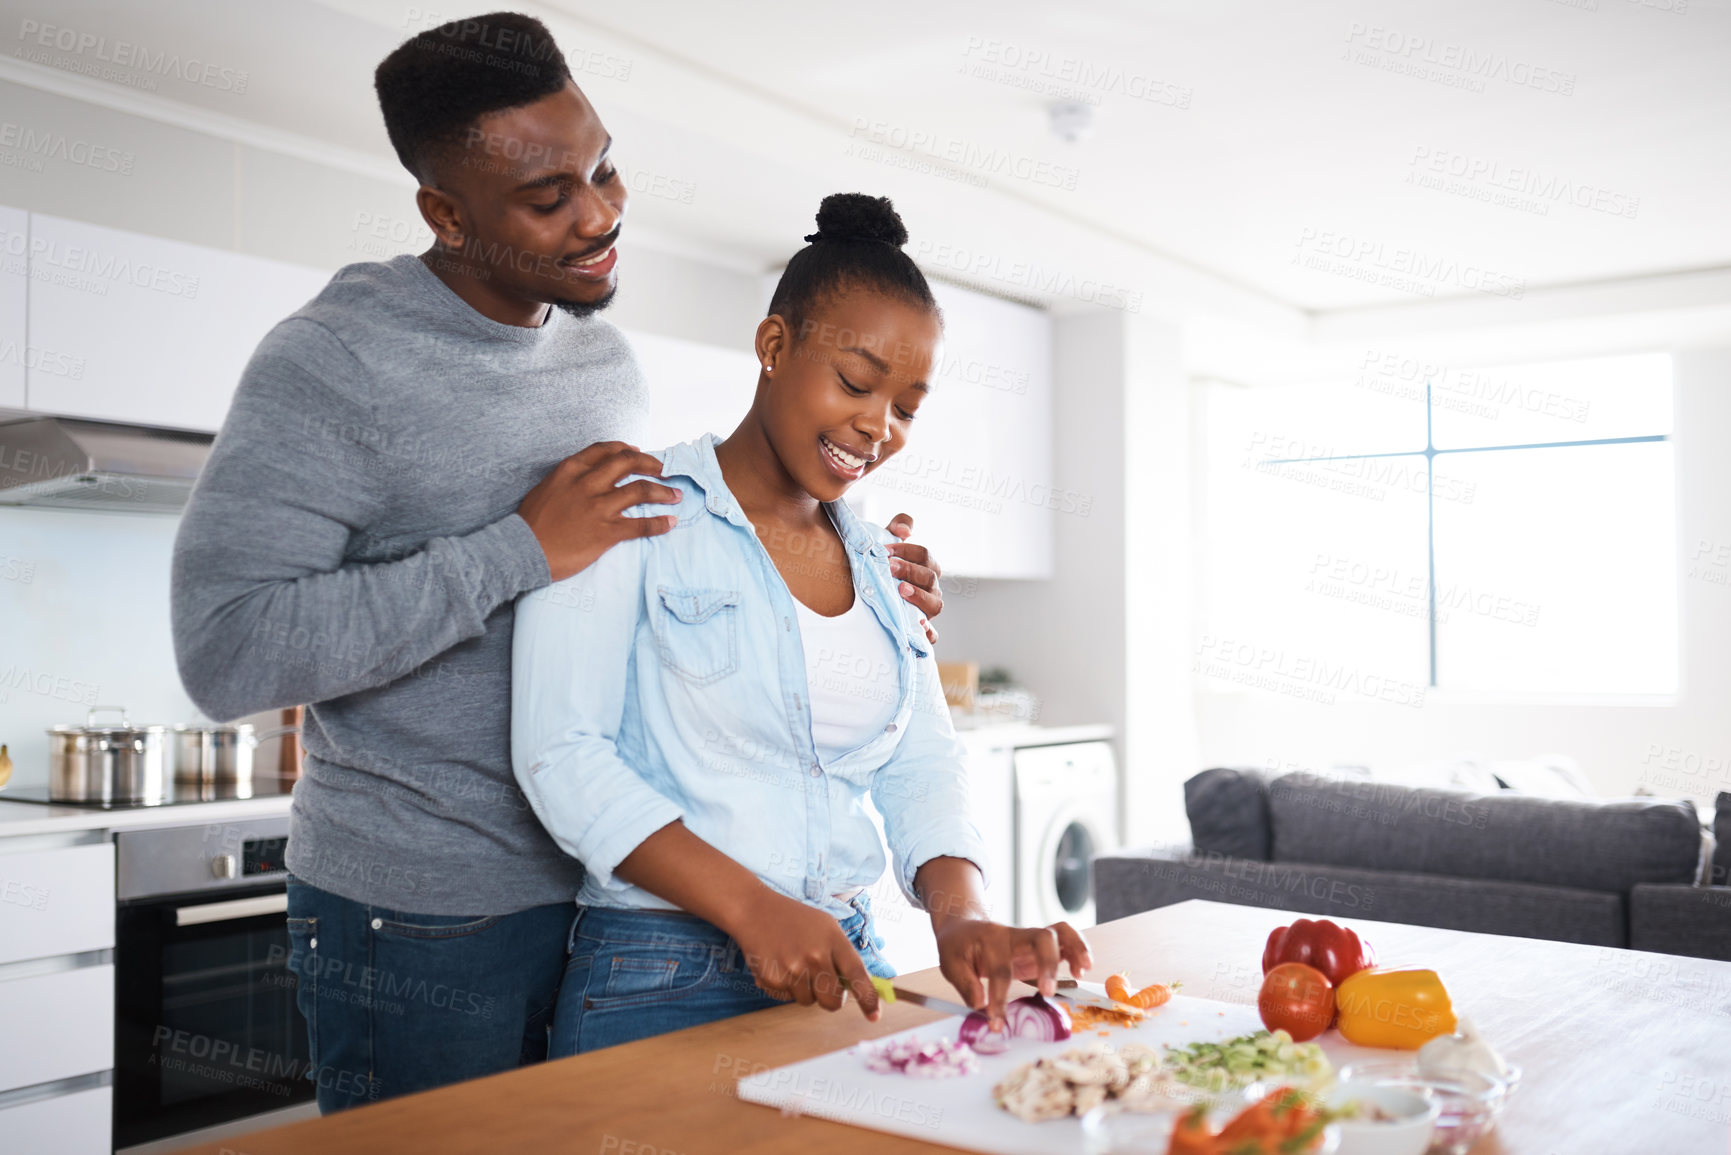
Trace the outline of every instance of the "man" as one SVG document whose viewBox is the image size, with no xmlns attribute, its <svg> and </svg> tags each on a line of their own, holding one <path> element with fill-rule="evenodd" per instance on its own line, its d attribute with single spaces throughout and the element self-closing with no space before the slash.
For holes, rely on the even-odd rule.
<svg viewBox="0 0 1731 1155">
<path fill-rule="evenodd" d="M 307 702 L 305 775 L 295 788 L 289 848 L 289 933 L 322 1111 L 496 1072 L 542 1057 L 582 867 L 555 848 L 513 782 L 508 745 L 513 598 L 581 570 L 622 539 L 667 531 L 668 517 L 625 517 L 629 505 L 677 500 L 676 490 L 632 475 L 658 475 L 658 463 L 626 442 L 640 438 L 648 404 L 638 370 L 620 333 L 593 315 L 613 298 L 625 189 L 610 156 L 611 141 L 542 24 L 505 12 L 445 25 L 410 39 L 379 65 L 375 82 L 391 143 L 420 184 L 416 202 L 437 240 L 428 253 L 344 268 L 318 297 L 267 335 L 249 364 L 181 527 L 173 565 L 174 636 L 182 679 L 197 704 L 217 719 Z M 907 597 L 929 617 L 941 609 L 936 567 L 917 545 L 892 546 Z"/>
</svg>

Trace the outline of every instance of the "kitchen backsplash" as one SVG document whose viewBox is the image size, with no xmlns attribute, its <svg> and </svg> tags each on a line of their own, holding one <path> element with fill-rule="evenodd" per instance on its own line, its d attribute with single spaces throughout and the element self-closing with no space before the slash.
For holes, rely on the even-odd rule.
<svg viewBox="0 0 1731 1155">
<path fill-rule="evenodd" d="M 170 724 L 203 719 L 180 685 L 172 650 L 169 592 L 170 560 L 179 517 L 0 507 L 0 743 L 8 744 L 15 766 L 13 785 L 35 785 L 48 780 L 46 727 L 61 723 L 81 723 L 91 705 L 123 705 L 134 722 Z"/>
</svg>

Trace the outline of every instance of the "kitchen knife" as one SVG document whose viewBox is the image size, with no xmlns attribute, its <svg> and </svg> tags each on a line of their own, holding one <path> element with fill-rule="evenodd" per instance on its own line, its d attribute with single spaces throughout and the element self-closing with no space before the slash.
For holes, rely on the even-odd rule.
<svg viewBox="0 0 1731 1155">
<path fill-rule="evenodd" d="M 1122 1012 L 1139 1016 L 1142 1012 L 1110 999 L 1104 993 L 1104 987 L 1090 983 L 1078 983 L 1074 980 L 1059 980 L 1056 996 L 1072 1002 L 1102 1006 Z M 914 991 L 895 985 L 892 989 L 898 1001 L 905 1001 L 949 1014 L 964 1016 L 974 1013 L 971 1009 L 959 1003 Z"/>
<path fill-rule="evenodd" d="M 896 1001 L 905 1001 L 948 1014 L 966 1016 L 974 1013 L 972 1009 L 959 1003 L 907 989 L 899 986 L 892 987 Z"/>
<path fill-rule="evenodd" d="M 1139 1009 L 1113 1000 L 1106 994 L 1104 985 L 1088 981 L 1072 979 L 1059 979 L 1057 985 L 1057 995 L 1074 1003 L 1102 1007 L 1138 1016 L 1144 1013 Z"/>
</svg>

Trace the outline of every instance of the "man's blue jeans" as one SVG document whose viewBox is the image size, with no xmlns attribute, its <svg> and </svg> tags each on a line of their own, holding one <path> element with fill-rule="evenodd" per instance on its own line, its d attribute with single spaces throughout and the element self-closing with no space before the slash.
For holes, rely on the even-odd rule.
<svg viewBox="0 0 1731 1155">
<path fill-rule="evenodd" d="M 758 988 L 736 942 L 714 925 L 685 913 L 583 906 L 570 930 L 571 945 L 552 1030 L 550 1056 L 558 1059 L 782 1004 Z M 871 974 L 887 978 L 896 974 L 880 954 L 883 944 L 872 927 L 869 900 L 863 893 L 852 900 L 856 912 L 840 923 Z"/>
<path fill-rule="evenodd" d="M 491 1074 L 543 1059 L 575 910 L 570 902 L 538 907 L 506 916 L 433 916 L 377 907 L 348 900 L 291 878 L 288 883 L 289 965 L 298 981 L 297 1003 L 309 1026 L 311 1069 L 322 1114 Z"/>
</svg>

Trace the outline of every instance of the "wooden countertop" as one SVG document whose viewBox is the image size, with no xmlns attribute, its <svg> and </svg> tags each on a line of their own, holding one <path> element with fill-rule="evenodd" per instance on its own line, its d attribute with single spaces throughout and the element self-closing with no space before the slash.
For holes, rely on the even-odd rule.
<svg viewBox="0 0 1731 1155">
<path fill-rule="evenodd" d="M 1688 1155 L 1731 1152 L 1731 963 L 1357 920 L 1350 923 L 1375 944 L 1382 965 L 1423 965 L 1439 970 L 1456 1005 L 1525 1076 L 1494 1134 L 1476 1146 L 1472 1155 Z M 734 1079 L 941 1017 L 905 1003 L 889 1007 L 879 1024 L 868 1024 L 851 1008 L 833 1015 L 815 1008 L 781 1007 L 618 1047 L 194 1148 L 200 1155 L 336 1155 L 595 1152 L 601 1155 L 726 1155 L 737 1152 L 843 1155 L 939 1151 L 943 1148 L 809 1117 L 787 1117 L 734 1097 Z M 1192 900 L 1089 930 L 1098 977 L 1120 968 L 1182 979 L 1187 995 L 1254 1003 L 1266 933 L 1297 914 Z M 934 994 L 952 994 L 934 970 L 897 981 Z"/>
</svg>

